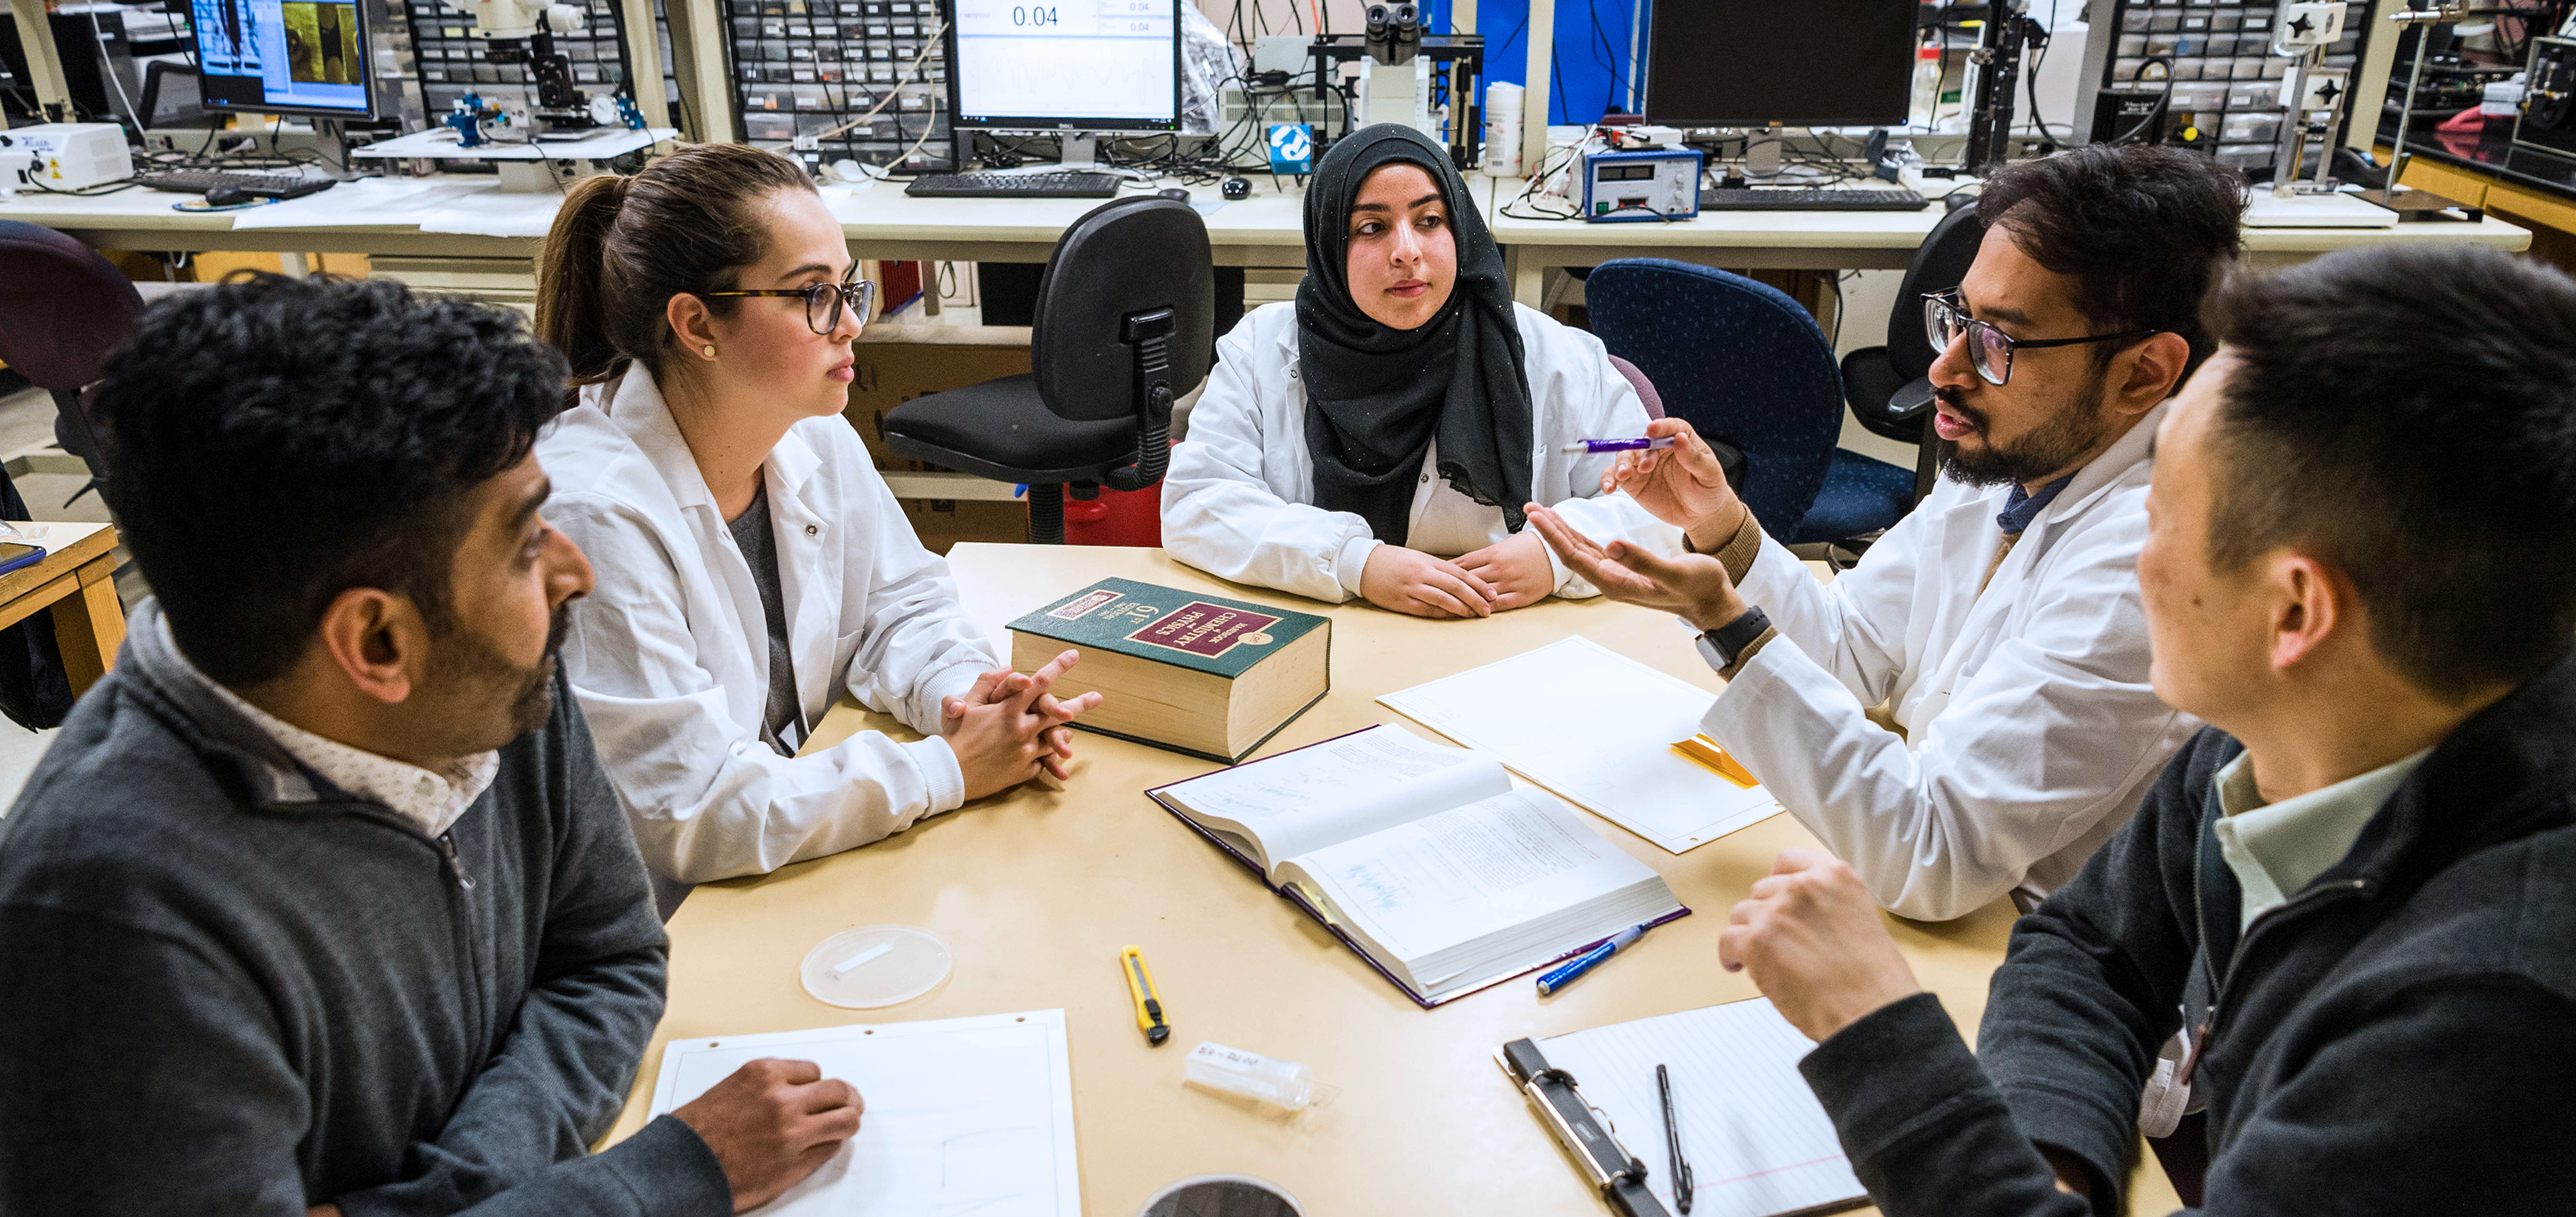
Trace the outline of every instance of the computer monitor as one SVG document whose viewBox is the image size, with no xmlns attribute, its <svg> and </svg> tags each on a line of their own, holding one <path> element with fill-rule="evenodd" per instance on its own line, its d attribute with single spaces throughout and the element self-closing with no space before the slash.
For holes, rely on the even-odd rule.
<svg viewBox="0 0 2576 1217">
<path fill-rule="evenodd" d="M 1683 127 L 1759 127 L 1773 124 L 1798 127 L 1894 126 L 1907 121 L 1918 34 L 1916 0 L 1660 0 L 1652 5 L 1648 25 L 1644 110 L 1649 122 Z"/>
<path fill-rule="evenodd" d="M 199 58 L 201 103 L 209 112 L 252 112 L 352 119 L 375 118 L 366 4 L 326 0 L 191 0 L 190 13 Z"/>
<path fill-rule="evenodd" d="M 944 0 L 948 16 L 949 98 L 953 129 L 1067 133 L 1177 131 L 1180 125 L 1181 78 L 1180 0 L 1084 0 L 1036 3 L 1029 0 Z"/>
</svg>

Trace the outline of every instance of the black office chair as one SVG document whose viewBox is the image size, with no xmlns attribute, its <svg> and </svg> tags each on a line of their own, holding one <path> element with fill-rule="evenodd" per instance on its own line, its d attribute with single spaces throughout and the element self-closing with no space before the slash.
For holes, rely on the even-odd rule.
<svg viewBox="0 0 2576 1217">
<path fill-rule="evenodd" d="M 1032 372 L 917 398 L 886 413 L 882 429 L 893 453 L 999 481 L 1029 485 L 1029 540 L 1044 544 L 1064 543 L 1063 501 L 1067 485 L 1076 499 L 1096 499 L 1102 486 L 1127 492 L 1157 485 L 1167 468 L 1172 400 L 1204 380 L 1212 362 L 1214 269 L 1203 219 L 1190 205 L 1158 195 L 1116 199 L 1084 215 L 1066 230 L 1049 261 L 1038 290 L 1032 337 Z"/>
<path fill-rule="evenodd" d="M 62 448 L 85 461 L 92 477 L 72 499 L 102 485 L 107 472 L 87 411 L 92 388 L 104 375 L 107 356 L 130 332 L 145 306 L 135 286 L 103 256 L 64 233 L 33 224 L 0 219 L 0 358 L 54 398 L 57 408 L 55 435 Z"/>
<path fill-rule="evenodd" d="M 1972 204 L 1952 209 L 1934 227 L 1916 251 L 1901 282 L 1888 325 L 1887 345 L 1852 351 L 1840 364 L 1845 399 L 1856 420 L 1871 433 L 1919 447 L 1914 497 L 1917 502 L 1928 493 L 1937 476 L 1940 444 L 1926 431 L 1933 397 L 1928 371 L 1939 355 L 1926 334 L 1923 296 L 1957 288 L 1971 265 L 1985 233 Z"/>
</svg>

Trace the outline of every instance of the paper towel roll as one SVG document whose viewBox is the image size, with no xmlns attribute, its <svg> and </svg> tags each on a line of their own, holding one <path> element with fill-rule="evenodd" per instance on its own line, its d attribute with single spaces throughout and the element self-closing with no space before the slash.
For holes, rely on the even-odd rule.
<svg viewBox="0 0 2576 1217">
<path fill-rule="evenodd" d="M 1521 151 L 1523 126 L 1524 89 L 1504 81 L 1487 86 L 1485 98 L 1485 139 L 1483 172 L 1489 176 L 1511 178 L 1522 176 Z"/>
</svg>

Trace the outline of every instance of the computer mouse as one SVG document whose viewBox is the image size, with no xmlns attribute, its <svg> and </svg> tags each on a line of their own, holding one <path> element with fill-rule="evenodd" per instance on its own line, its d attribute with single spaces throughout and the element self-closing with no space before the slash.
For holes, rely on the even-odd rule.
<svg viewBox="0 0 2576 1217">
<path fill-rule="evenodd" d="M 1177 187 L 1166 187 L 1156 191 L 1157 196 L 1185 203 L 1190 202 L 1191 198 L 1190 193 L 1185 189 Z"/>
<path fill-rule="evenodd" d="M 1252 189 L 1252 184 L 1248 179 L 1238 176 L 1226 178 L 1220 185 L 1222 197 L 1229 200 L 1240 200 L 1248 197 Z"/>
<path fill-rule="evenodd" d="M 204 194 L 205 204 L 210 207 L 221 207 L 242 205 L 254 201 L 254 196 L 239 186 L 216 186 Z"/>
</svg>

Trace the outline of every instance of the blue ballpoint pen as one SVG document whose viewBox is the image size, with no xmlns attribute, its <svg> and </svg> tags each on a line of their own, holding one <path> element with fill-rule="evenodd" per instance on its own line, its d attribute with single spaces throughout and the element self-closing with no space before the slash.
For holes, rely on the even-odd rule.
<svg viewBox="0 0 2576 1217">
<path fill-rule="evenodd" d="M 1570 442 L 1561 446 L 1560 452 L 1572 454 L 1599 454 L 1616 452 L 1666 449 L 1675 446 L 1675 439 L 1668 437 L 1659 438 L 1639 437 L 1637 438 L 1587 439 Z"/>
<path fill-rule="evenodd" d="M 1602 944 L 1554 969 L 1541 975 L 1536 982 L 1538 994 L 1548 996 L 1568 985 L 1620 950 L 1636 942 L 1648 927 L 1645 923 L 1620 932 Z"/>
</svg>

